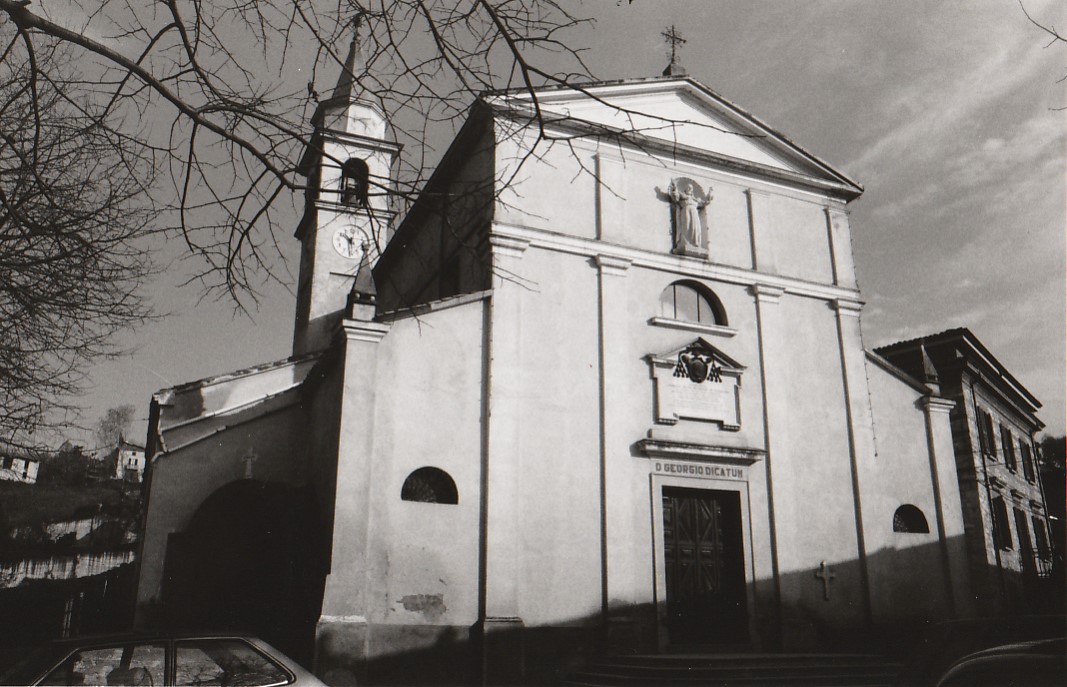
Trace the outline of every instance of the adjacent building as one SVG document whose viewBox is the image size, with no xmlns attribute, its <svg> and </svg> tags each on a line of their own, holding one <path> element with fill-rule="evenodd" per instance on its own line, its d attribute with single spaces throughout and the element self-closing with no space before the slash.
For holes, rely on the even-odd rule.
<svg viewBox="0 0 1067 687">
<path fill-rule="evenodd" d="M 1037 434 L 1045 426 L 1035 415 L 1041 404 L 968 329 L 960 328 L 879 348 L 876 352 L 911 374 L 937 387 L 941 395 L 955 402 L 951 413 L 952 431 L 973 587 L 979 605 L 985 613 L 1024 612 L 1049 612 L 1048 601 L 1057 596 L 1050 587 L 1054 541 L 1050 535 L 1047 506 L 1037 465 Z"/>
</svg>

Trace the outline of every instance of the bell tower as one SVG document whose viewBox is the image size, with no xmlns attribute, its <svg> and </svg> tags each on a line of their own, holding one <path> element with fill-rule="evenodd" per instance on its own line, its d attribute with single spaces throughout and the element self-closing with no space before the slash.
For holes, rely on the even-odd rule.
<svg viewBox="0 0 1067 687">
<path fill-rule="evenodd" d="M 348 296 L 362 268 L 365 280 L 387 241 L 394 212 L 390 211 L 389 194 L 392 189 L 392 172 L 400 147 L 389 139 L 388 124 L 383 107 L 376 97 L 362 89 L 358 78 L 366 70 L 362 53 L 361 22 L 357 17 L 344 67 L 329 98 L 320 102 L 312 118 L 313 132 L 298 169 L 308 180 L 304 213 L 295 235 L 302 243 L 293 349 L 294 355 L 326 348 L 346 308 Z"/>
</svg>

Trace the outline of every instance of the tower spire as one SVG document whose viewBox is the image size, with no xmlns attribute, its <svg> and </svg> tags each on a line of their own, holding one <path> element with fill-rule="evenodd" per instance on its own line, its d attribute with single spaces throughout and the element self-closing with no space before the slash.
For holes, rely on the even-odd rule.
<svg viewBox="0 0 1067 687">
<path fill-rule="evenodd" d="M 366 67 L 363 52 L 362 42 L 360 36 L 363 20 L 362 12 L 353 17 L 351 29 L 351 39 L 347 55 L 336 85 L 330 99 L 355 99 L 356 75 L 364 72 Z"/>
</svg>

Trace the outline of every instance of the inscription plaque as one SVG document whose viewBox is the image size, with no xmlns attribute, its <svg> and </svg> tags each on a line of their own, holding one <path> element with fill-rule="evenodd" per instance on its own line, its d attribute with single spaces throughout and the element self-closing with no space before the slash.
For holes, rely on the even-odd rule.
<svg viewBox="0 0 1067 687">
<path fill-rule="evenodd" d="M 702 339 L 698 339 L 686 347 L 660 356 L 649 356 L 655 385 L 655 422 L 662 424 L 677 424 L 681 419 L 720 423 L 723 429 L 735 431 L 740 429 L 740 399 L 742 366 Z M 695 368 L 701 374 L 692 374 Z"/>
<path fill-rule="evenodd" d="M 706 479 L 723 479 L 744 481 L 748 479 L 746 467 L 675 461 L 655 460 L 653 464 L 653 473 L 665 475 L 692 477 Z"/>
</svg>

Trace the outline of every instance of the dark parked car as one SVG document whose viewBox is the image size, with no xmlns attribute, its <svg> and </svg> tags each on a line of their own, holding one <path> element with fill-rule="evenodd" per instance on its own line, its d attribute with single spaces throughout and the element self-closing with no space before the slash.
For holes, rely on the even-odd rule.
<svg viewBox="0 0 1067 687">
<path fill-rule="evenodd" d="M 317 678 L 265 642 L 249 636 L 192 634 L 178 635 L 125 634 L 57 640 L 33 652 L 9 672 L 0 677 L 0 685 L 123 685 L 161 687 L 167 685 L 201 685 L 259 687 L 323 685 Z"/>
<path fill-rule="evenodd" d="M 938 687 L 1063 687 L 1067 682 L 1067 639 L 1059 638 L 998 646 L 969 655 L 959 660 L 948 669 L 938 683 Z"/>
</svg>

